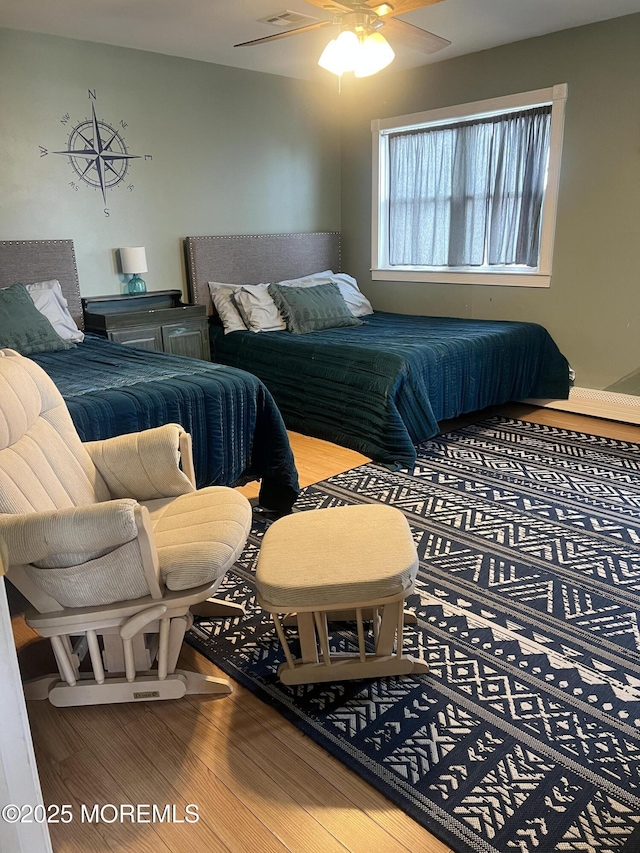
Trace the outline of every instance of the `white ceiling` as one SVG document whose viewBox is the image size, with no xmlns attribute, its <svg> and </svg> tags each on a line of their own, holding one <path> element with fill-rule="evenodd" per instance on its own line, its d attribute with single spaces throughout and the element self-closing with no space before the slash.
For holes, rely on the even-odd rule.
<svg viewBox="0 0 640 853">
<path fill-rule="evenodd" d="M 330 75 L 316 66 L 317 59 L 334 30 L 329 28 L 253 47 L 233 48 L 235 43 L 265 36 L 280 31 L 256 20 L 289 9 L 323 19 L 331 19 L 331 14 L 300 0 L 0 0 L 0 26 L 122 46 L 297 78 L 319 79 Z M 412 49 L 393 44 L 397 57 L 390 69 L 397 70 L 414 67 L 547 33 L 630 14 L 640 12 L 640 0 L 446 0 L 437 4 L 405 15 L 403 19 L 451 40 L 451 46 L 429 57 Z"/>
</svg>

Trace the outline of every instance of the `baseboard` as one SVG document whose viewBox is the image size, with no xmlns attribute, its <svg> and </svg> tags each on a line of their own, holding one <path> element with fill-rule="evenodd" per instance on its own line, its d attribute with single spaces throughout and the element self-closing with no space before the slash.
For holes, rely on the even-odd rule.
<svg viewBox="0 0 640 853">
<path fill-rule="evenodd" d="M 640 397 L 601 390 L 577 387 L 572 387 L 568 400 L 527 399 L 523 402 L 535 405 L 558 410 L 581 414 L 634 424 L 640 424 Z"/>
</svg>

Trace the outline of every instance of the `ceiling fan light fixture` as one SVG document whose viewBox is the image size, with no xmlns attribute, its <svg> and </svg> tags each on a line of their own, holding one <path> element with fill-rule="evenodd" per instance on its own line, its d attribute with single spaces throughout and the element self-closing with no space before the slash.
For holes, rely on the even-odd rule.
<svg viewBox="0 0 640 853">
<path fill-rule="evenodd" d="M 389 65 L 395 57 L 394 51 L 381 33 L 375 31 L 367 35 L 359 44 L 359 48 L 353 66 L 354 76 L 359 78 L 373 75 Z"/>
<path fill-rule="evenodd" d="M 394 52 L 385 38 L 378 31 L 371 31 L 359 35 L 348 29 L 344 29 L 336 39 L 332 39 L 324 50 L 318 61 L 319 66 L 339 76 L 346 72 L 353 71 L 356 77 L 364 77 L 373 75 L 391 63 L 395 57 Z"/>
<path fill-rule="evenodd" d="M 354 70 L 354 61 L 360 47 L 360 43 L 357 35 L 353 32 L 349 30 L 343 30 L 336 39 L 332 39 L 326 47 L 318 61 L 318 65 L 339 76 L 346 72 Z"/>
</svg>

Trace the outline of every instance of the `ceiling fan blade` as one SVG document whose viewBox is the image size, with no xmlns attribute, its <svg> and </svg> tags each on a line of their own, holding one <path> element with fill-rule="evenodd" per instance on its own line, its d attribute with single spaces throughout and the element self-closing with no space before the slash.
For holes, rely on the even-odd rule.
<svg viewBox="0 0 640 853">
<path fill-rule="evenodd" d="M 385 17 L 383 33 L 393 41 L 397 41 L 408 47 L 430 54 L 434 53 L 450 45 L 451 41 L 401 20 Z"/>
<path fill-rule="evenodd" d="M 341 12 L 345 13 L 357 11 L 358 9 L 367 8 L 382 17 L 394 17 L 443 1 L 441 0 L 390 0 L 386 2 L 382 0 L 338 0 L 306 0 L 307 3 L 330 12 Z"/>
<path fill-rule="evenodd" d="M 333 0 L 304 0 L 309 4 L 322 9 L 328 12 L 335 13 L 348 13 L 354 11 L 354 6 L 347 2 L 333 2 Z"/>
<path fill-rule="evenodd" d="M 234 47 L 251 46 L 269 42 L 295 35 L 301 34 L 312 31 L 332 25 L 332 21 L 323 21 L 297 28 L 241 43 L 234 45 Z"/>
<path fill-rule="evenodd" d="M 385 18 L 396 17 L 411 11 L 432 5 L 443 0 L 391 0 L 387 3 L 382 0 L 366 0 L 366 5 L 380 16 Z"/>
</svg>

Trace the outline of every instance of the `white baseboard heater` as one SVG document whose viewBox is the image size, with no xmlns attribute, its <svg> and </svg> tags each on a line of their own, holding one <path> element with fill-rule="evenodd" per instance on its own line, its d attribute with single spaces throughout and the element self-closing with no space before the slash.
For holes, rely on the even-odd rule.
<svg viewBox="0 0 640 853">
<path fill-rule="evenodd" d="M 534 405 L 575 413 L 635 424 L 640 424 L 640 396 L 636 396 L 594 389 L 573 386 L 570 390 L 569 398 L 565 400 L 527 399 L 524 402 Z"/>
</svg>

